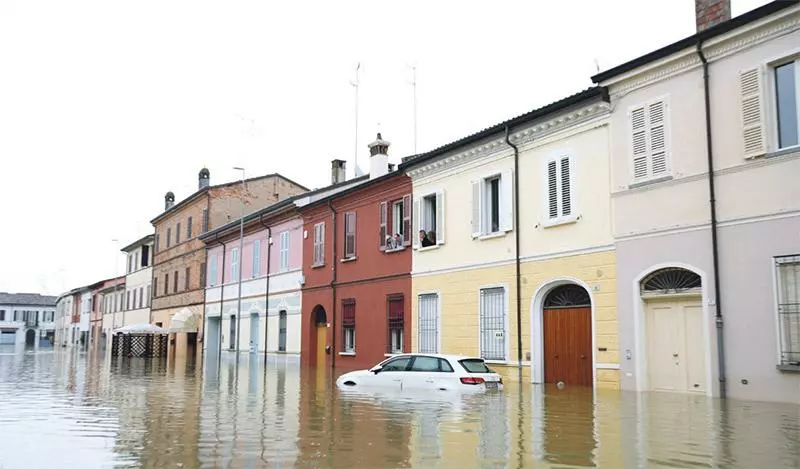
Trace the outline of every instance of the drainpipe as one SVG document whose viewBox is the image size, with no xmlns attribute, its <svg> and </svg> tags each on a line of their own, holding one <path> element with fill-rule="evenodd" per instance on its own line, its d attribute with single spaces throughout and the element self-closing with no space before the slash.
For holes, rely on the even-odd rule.
<svg viewBox="0 0 800 469">
<path fill-rule="evenodd" d="M 519 381 L 522 382 L 522 354 L 521 295 L 520 250 L 519 213 L 520 213 L 519 202 L 519 154 L 518 147 L 510 142 L 510 130 L 507 124 L 505 127 L 505 142 L 514 150 L 514 207 L 513 226 L 515 237 L 516 300 L 516 317 L 517 339 L 517 354 Z"/>
<path fill-rule="evenodd" d="M 331 368 L 335 370 L 336 353 L 336 332 L 337 322 L 336 318 L 337 304 L 337 293 L 336 289 L 337 273 L 337 227 L 336 210 L 333 208 L 332 201 L 328 200 L 328 206 L 332 216 L 333 243 L 332 264 L 332 279 L 330 283 L 330 286 L 332 290 L 332 329 L 332 343 L 330 347 L 331 353 Z"/>
<path fill-rule="evenodd" d="M 222 269 L 222 277 L 220 287 L 220 316 L 218 338 L 218 368 L 221 368 L 221 353 L 222 349 L 223 329 L 222 327 L 223 323 L 224 297 L 225 272 L 226 270 L 225 266 L 226 258 L 226 250 L 227 246 L 224 242 L 220 242 L 223 247 L 223 253 L 222 264 L 220 268 Z"/>
<path fill-rule="evenodd" d="M 709 199 L 711 223 L 714 288 L 716 297 L 716 313 L 715 317 L 720 391 L 720 398 L 725 399 L 727 394 L 725 363 L 725 352 L 723 328 L 724 324 L 722 310 L 722 297 L 720 286 L 718 241 L 718 231 L 716 209 L 715 184 L 714 171 L 712 137 L 709 83 L 708 62 L 702 51 L 702 39 L 697 42 L 697 53 L 702 63 L 703 69 L 705 122 L 707 153 Z"/>
<path fill-rule="evenodd" d="M 271 228 L 263 223 L 263 214 L 259 216 L 259 223 L 267 229 L 267 240 L 266 277 L 265 309 L 265 324 L 264 328 L 265 332 L 264 355 L 265 377 L 266 375 L 266 370 L 268 354 L 268 337 L 269 305 L 270 283 L 271 253 Z"/>
</svg>

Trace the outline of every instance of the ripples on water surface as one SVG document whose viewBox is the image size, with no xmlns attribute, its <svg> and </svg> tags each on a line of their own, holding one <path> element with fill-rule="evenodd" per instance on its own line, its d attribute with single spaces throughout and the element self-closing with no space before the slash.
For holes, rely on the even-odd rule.
<svg viewBox="0 0 800 469">
<path fill-rule="evenodd" d="M 333 388 L 331 378 L 313 369 L 301 369 L 294 357 L 270 357 L 265 375 L 261 358 L 252 367 L 244 354 L 238 368 L 224 360 L 219 372 L 204 372 L 188 360 L 167 364 L 139 362 L 119 363 L 69 351 L 16 353 L 0 350 L 0 469 L 133 467 L 230 468 L 348 468 L 352 469 L 418 467 L 459 468 L 556 468 L 579 467 L 635 468 L 800 468 L 800 407 L 792 405 L 721 401 L 667 394 L 640 394 L 572 389 L 548 389 L 510 384 L 503 393 L 458 399 L 434 394 L 418 396 L 344 394 Z"/>
</svg>

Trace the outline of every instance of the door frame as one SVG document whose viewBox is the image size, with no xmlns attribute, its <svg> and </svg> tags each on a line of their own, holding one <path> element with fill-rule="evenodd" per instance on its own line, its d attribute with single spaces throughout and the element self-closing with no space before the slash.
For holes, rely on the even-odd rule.
<svg viewBox="0 0 800 469">
<path fill-rule="evenodd" d="M 716 393 L 716 387 L 713 382 L 713 375 L 711 359 L 711 346 L 709 306 L 712 302 L 709 295 L 708 276 L 704 271 L 691 265 L 678 262 L 670 262 L 653 265 L 641 271 L 639 275 L 633 279 L 632 288 L 634 335 L 635 378 L 637 391 L 649 391 L 647 346 L 646 341 L 646 307 L 645 300 L 641 295 L 640 285 L 644 278 L 659 270 L 666 268 L 680 268 L 693 272 L 701 277 L 701 288 L 700 301 L 703 327 L 702 334 L 704 338 L 703 345 L 706 364 L 706 396 L 713 397 Z M 687 295 L 670 295 L 677 299 Z M 716 306 L 715 301 L 712 306 Z"/>
<path fill-rule="evenodd" d="M 535 384 L 544 384 L 544 341 L 543 330 L 544 300 L 553 289 L 559 286 L 570 284 L 574 284 L 585 289 L 590 298 L 591 322 L 592 373 L 592 388 L 596 388 L 597 371 L 596 354 L 596 323 L 595 319 L 596 309 L 596 302 L 591 288 L 584 282 L 575 277 L 557 277 L 545 282 L 539 286 L 531 301 L 530 322 L 531 352 L 531 382 Z"/>
</svg>

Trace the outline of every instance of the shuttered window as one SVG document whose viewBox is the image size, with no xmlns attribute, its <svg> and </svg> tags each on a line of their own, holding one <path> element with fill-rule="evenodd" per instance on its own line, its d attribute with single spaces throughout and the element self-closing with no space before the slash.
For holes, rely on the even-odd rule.
<svg viewBox="0 0 800 469">
<path fill-rule="evenodd" d="M 256 278 L 260 276 L 261 246 L 261 240 L 257 238 L 254 242 L 253 247 L 252 270 L 252 278 Z"/>
<path fill-rule="evenodd" d="M 778 315 L 780 358 L 779 365 L 800 368 L 800 255 L 775 258 L 775 264 L 776 268 Z"/>
<path fill-rule="evenodd" d="M 414 228 L 409 236 L 413 236 L 415 247 L 427 247 L 433 245 L 440 245 L 445 243 L 445 195 L 444 191 L 437 191 L 437 192 L 429 194 L 415 200 L 412 213 L 409 215 L 413 217 Z M 425 237 L 428 241 L 420 239 L 421 231 L 425 231 Z"/>
<path fill-rule="evenodd" d="M 388 202 L 381 202 L 379 206 L 379 250 L 386 250 L 391 243 L 387 238 L 388 234 Z"/>
<path fill-rule="evenodd" d="M 173 293 L 177 293 L 178 291 L 178 270 L 176 270 L 175 272 L 174 270 L 173 285 Z"/>
<path fill-rule="evenodd" d="M 775 67 L 774 71 L 778 145 L 779 149 L 797 146 L 800 142 L 800 60 L 779 65 Z M 751 93 L 751 99 L 758 98 L 759 103 L 761 94 Z M 753 110 L 757 109 L 762 112 L 762 107 L 752 106 Z M 760 85 L 757 90 L 762 91 Z M 763 129 L 763 125 L 759 126 Z"/>
<path fill-rule="evenodd" d="M 233 248 L 231 251 L 231 268 L 230 277 L 231 281 L 238 281 L 239 277 L 239 252 L 238 248 Z"/>
<path fill-rule="evenodd" d="M 191 279 L 190 272 L 190 267 L 187 267 L 185 270 L 184 286 L 184 290 L 187 291 L 190 289 L 190 277 Z"/>
<path fill-rule="evenodd" d="M 312 266 L 319 266 L 324 265 L 324 247 L 325 227 L 325 223 L 321 222 L 314 225 L 314 241 L 313 262 Z"/>
<path fill-rule="evenodd" d="M 630 124 L 633 176 L 634 182 L 646 180 L 668 175 L 669 171 L 668 113 L 666 100 L 660 99 L 630 110 Z"/>
<path fill-rule="evenodd" d="M 280 270 L 288 270 L 289 266 L 289 257 L 290 239 L 290 235 L 289 231 L 284 231 L 280 233 L 280 244 L 279 248 L 280 264 Z"/>
<path fill-rule="evenodd" d="M 506 331 L 505 290 L 501 287 L 480 289 L 480 356 L 486 360 L 506 360 Z"/>
<path fill-rule="evenodd" d="M 167 244 L 167 248 L 171 247 L 171 243 L 172 243 L 171 239 L 172 235 L 172 231 L 171 228 L 167 228 L 167 233 L 166 238 Z"/>
<path fill-rule="evenodd" d="M 342 317 L 343 339 L 344 344 L 343 351 L 350 353 L 355 352 L 355 339 L 356 317 L 356 304 L 355 299 L 344 299 L 342 302 Z"/>
<path fill-rule="evenodd" d="M 208 286 L 215 286 L 218 279 L 218 255 L 214 254 L 210 257 L 209 264 L 209 273 Z"/>
<path fill-rule="evenodd" d="M 387 349 L 387 353 L 403 353 L 404 331 L 404 303 L 402 294 L 397 295 L 390 295 L 387 300 L 387 311 L 388 315 L 387 320 L 388 332 Z"/>
<path fill-rule="evenodd" d="M 421 294 L 418 298 L 418 349 L 419 353 L 439 353 L 439 296 L 436 294 Z"/>
<path fill-rule="evenodd" d="M 574 202 L 573 195 L 573 166 L 572 157 L 567 155 L 563 155 L 547 161 L 545 173 L 546 180 L 545 185 L 547 193 L 545 198 L 546 202 L 546 206 L 545 210 L 549 221 L 554 222 L 568 218 L 573 215 Z"/>
<path fill-rule="evenodd" d="M 209 231 L 209 214 L 208 209 L 203 209 L 202 214 L 202 232 L 204 233 L 208 231 Z"/>
<path fill-rule="evenodd" d="M 175 241 L 176 245 L 180 243 L 181 223 L 177 223 L 175 233 Z"/>
<path fill-rule="evenodd" d="M 513 227 L 513 173 L 510 169 L 471 183 L 473 196 L 472 205 L 472 228 L 473 238 L 486 235 L 510 231 Z"/>
<path fill-rule="evenodd" d="M 344 259 L 350 259 L 356 256 L 356 212 L 347 212 L 344 216 L 345 225 L 344 228 Z"/>
<path fill-rule="evenodd" d="M 193 218 L 190 216 L 187 221 L 187 240 L 192 238 L 192 230 Z"/>
</svg>

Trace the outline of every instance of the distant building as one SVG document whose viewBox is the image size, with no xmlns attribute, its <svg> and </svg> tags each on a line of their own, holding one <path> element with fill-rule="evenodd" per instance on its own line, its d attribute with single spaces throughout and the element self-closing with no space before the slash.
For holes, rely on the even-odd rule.
<svg viewBox="0 0 800 469">
<path fill-rule="evenodd" d="M 125 290 L 125 276 L 104 280 L 87 287 L 91 289 L 91 305 L 90 309 L 91 313 L 90 324 L 90 344 L 93 350 L 98 350 L 105 347 L 110 332 L 104 328 L 105 322 L 105 308 L 107 303 L 120 293 Z"/>
<path fill-rule="evenodd" d="M 34 293 L 10 293 L 0 292 L 0 345 L 27 345 L 36 347 L 43 346 L 51 346 L 55 339 L 55 323 L 56 297 L 52 296 L 45 296 Z"/>
<path fill-rule="evenodd" d="M 150 322 L 150 308 L 152 296 L 152 271 L 154 234 L 150 234 L 121 249 L 127 254 L 124 305 L 122 317 L 115 327 L 120 327 L 135 324 L 145 324 Z"/>
<path fill-rule="evenodd" d="M 76 288 L 58 297 L 56 301 L 56 321 L 55 331 L 56 343 L 62 346 L 67 346 L 71 347 L 77 344 L 85 349 L 88 345 L 89 339 L 89 333 L 91 305 L 91 290 L 86 286 Z"/>
</svg>

